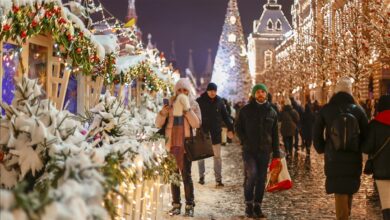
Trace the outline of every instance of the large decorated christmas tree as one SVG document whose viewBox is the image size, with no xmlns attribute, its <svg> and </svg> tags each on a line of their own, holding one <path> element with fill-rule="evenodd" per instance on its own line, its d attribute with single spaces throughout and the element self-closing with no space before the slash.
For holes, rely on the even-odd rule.
<svg viewBox="0 0 390 220">
<path fill-rule="evenodd" d="M 218 94 L 222 97 L 234 102 L 242 101 L 247 99 L 251 86 L 251 79 L 249 74 L 247 58 L 242 26 L 236 0 L 230 0 L 228 6 L 225 21 L 220 39 L 219 46 L 216 57 L 211 81 L 218 85 Z"/>
</svg>

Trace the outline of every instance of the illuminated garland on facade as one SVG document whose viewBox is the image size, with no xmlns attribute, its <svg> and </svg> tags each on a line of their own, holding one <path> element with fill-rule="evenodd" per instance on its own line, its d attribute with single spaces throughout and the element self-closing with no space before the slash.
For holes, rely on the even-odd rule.
<svg viewBox="0 0 390 220">
<path fill-rule="evenodd" d="M 86 33 L 80 28 L 73 25 L 71 21 L 64 17 L 63 8 L 62 8 L 53 2 L 41 4 L 35 3 L 33 7 L 28 5 L 19 7 L 14 5 L 11 11 L 9 11 L 4 22 L 2 24 L 0 28 L 0 41 L 14 40 L 19 45 L 26 43 L 29 38 L 41 34 L 50 34 L 58 45 L 65 51 L 59 54 L 64 60 L 68 58 L 72 59 L 72 65 L 74 69 L 80 68 L 84 74 L 92 74 L 93 72 L 94 66 L 113 65 L 113 63 L 107 63 L 99 58 L 97 49 L 89 37 L 84 35 L 91 33 Z M 96 72 L 93 74 L 105 74 L 101 72 Z M 113 67 L 106 67 L 107 70 Z"/>
</svg>

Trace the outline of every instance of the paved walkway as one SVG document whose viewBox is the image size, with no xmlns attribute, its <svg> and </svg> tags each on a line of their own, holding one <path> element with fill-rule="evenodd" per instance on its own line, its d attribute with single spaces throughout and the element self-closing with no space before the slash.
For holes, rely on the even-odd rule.
<svg viewBox="0 0 390 220">
<path fill-rule="evenodd" d="M 326 195 L 324 187 L 323 156 L 317 154 L 313 151 L 311 157 L 307 159 L 305 153 L 297 153 L 288 163 L 291 176 L 294 182 L 294 186 L 291 190 L 274 193 L 266 193 L 263 205 L 263 211 L 270 220 L 298 219 L 307 220 L 316 220 L 335 219 L 334 200 L 332 195 Z M 234 144 L 222 148 L 223 164 L 223 180 L 226 187 L 216 190 L 213 172 L 213 163 L 212 159 L 206 160 L 206 184 L 202 185 L 198 184 L 198 169 L 197 162 L 193 163 L 193 177 L 195 189 L 195 197 L 196 201 L 195 214 L 194 220 L 213 219 L 245 219 L 243 216 L 244 211 L 243 196 L 243 166 L 241 158 L 241 149 L 239 145 Z M 361 189 L 354 197 L 352 215 L 351 219 L 355 220 L 380 220 L 381 216 L 378 198 L 374 190 L 371 178 L 363 176 Z M 171 217 L 165 214 L 164 219 L 187 219 L 182 216 Z M 167 197 L 165 204 L 169 204 L 171 199 Z M 165 205 L 164 211 L 168 211 L 170 207 Z"/>
</svg>

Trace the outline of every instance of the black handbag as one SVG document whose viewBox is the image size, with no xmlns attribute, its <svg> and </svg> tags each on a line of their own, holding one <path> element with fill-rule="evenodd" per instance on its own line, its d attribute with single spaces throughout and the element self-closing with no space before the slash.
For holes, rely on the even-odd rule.
<svg viewBox="0 0 390 220">
<path fill-rule="evenodd" d="M 375 154 L 371 156 L 371 154 L 365 164 L 364 170 L 364 174 L 369 175 L 373 174 L 374 170 L 374 160 L 384 148 L 389 142 L 390 141 L 390 137 L 388 137 L 384 144 L 381 146 Z"/>
<path fill-rule="evenodd" d="M 190 161 L 195 161 L 211 157 L 215 156 L 214 155 L 213 149 L 212 147 L 212 143 L 210 135 L 205 133 L 201 128 L 197 129 L 195 137 L 193 134 L 192 128 L 190 128 L 191 137 L 185 139 L 185 144 L 184 144 L 187 157 Z"/>
<path fill-rule="evenodd" d="M 159 129 L 156 133 L 162 136 L 165 136 L 165 132 L 167 124 L 168 124 L 169 116 L 167 116 L 163 126 Z"/>
</svg>

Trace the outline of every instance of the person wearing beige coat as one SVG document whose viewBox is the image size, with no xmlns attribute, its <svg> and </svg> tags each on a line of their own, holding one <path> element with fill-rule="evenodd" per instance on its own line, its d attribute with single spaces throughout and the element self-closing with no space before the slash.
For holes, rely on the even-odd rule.
<svg viewBox="0 0 390 220">
<path fill-rule="evenodd" d="M 186 201 L 185 212 L 185 216 L 193 216 L 195 203 L 194 200 L 194 189 L 191 174 L 192 161 L 187 158 L 184 148 L 185 139 L 191 137 L 191 129 L 200 128 L 201 124 L 201 112 L 198 104 L 194 99 L 192 94 L 190 93 L 191 89 L 191 85 L 188 79 L 180 79 L 175 86 L 175 95 L 170 100 L 169 105 L 164 106 L 162 110 L 157 115 L 155 123 L 157 128 L 162 128 L 167 123 L 165 127 L 165 135 L 167 138 L 166 149 L 175 156 L 178 167 L 177 173 L 181 173 L 183 181 Z M 170 215 L 180 215 L 181 209 L 180 186 L 171 183 L 171 190 L 173 202 L 172 203 L 173 207 L 169 212 Z"/>
</svg>

